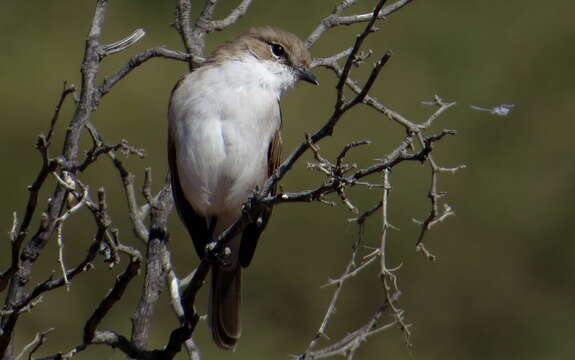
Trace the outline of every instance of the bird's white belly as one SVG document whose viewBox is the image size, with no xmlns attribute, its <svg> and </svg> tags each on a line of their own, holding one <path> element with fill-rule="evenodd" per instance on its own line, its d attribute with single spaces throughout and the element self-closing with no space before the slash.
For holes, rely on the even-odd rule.
<svg viewBox="0 0 575 360">
<path fill-rule="evenodd" d="M 180 160 L 180 175 L 183 181 L 182 185 L 187 198 L 198 211 L 205 215 L 227 213 L 231 212 L 239 214 L 241 204 L 246 201 L 255 187 L 262 184 L 266 179 L 267 166 L 264 161 L 264 156 L 267 150 L 262 138 L 256 138 L 236 124 L 215 119 L 201 121 L 190 134 L 186 143 L 182 144 L 184 148 Z"/>
<path fill-rule="evenodd" d="M 279 105 L 277 101 L 277 94 L 260 87 L 230 86 L 230 81 L 211 81 L 212 84 L 223 84 L 223 86 L 205 86 L 206 77 L 218 77 L 218 73 L 198 74 L 192 73 L 181 87 L 190 86 L 183 94 L 194 94 L 186 98 L 175 93 L 173 100 L 180 103 L 177 109 L 185 109 L 171 115 L 172 121 L 171 128 L 178 154 L 177 161 L 181 185 L 186 198 L 198 213 L 205 216 L 226 214 L 231 217 L 237 217 L 240 213 L 242 204 L 246 201 L 256 188 L 264 183 L 267 178 L 267 158 L 270 141 L 280 125 Z"/>
</svg>

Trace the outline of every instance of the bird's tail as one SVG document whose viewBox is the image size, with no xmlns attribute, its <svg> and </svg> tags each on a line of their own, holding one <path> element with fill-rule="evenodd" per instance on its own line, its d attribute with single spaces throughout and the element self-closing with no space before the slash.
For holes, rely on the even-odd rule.
<svg viewBox="0 0 575 360">
<path fill-rule="evenodd" d="M 211 329 L 214 342 L 220 347 L 226 350 L 234 350 L 237 342 L 241 334 L 241 329 L 239 315 L 241 300 L 241 267 L 238 266 L 231 270 L 223 269 L 218 266 L 212 266 L 212 277 L 208 315 L 209 323 Z"/>
</svg>

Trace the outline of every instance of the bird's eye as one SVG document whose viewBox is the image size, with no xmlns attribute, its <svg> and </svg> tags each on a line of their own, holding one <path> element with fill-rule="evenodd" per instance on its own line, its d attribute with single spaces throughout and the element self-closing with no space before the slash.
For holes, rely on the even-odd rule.
<svg viewBox="0 0 575 360">
<path fill-rule="evenodd" d="M 285 52 L 285 50 L 282 45 L 276 44 L 272 44 L 271 49 L 273 55 L 278 58 L 284 56 Z"/>
</svg>

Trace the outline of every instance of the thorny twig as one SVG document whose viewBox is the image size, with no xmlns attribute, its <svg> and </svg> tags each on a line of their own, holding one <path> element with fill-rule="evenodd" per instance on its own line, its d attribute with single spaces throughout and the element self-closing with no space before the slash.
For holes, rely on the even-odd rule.
<svg viewBox="0 0 575 360">
<path fill-rule="evenodd" d="M 388 210 L 391 187 L 389 178 L 390 174 L 389 170 L 384 170 L 384 189 L 382 197 L 382 230 L 380 246 L 378 252 L 380 263 L 380 271 L 379 276 L 382 282 L 387 302 L 392 310 L 395 321 L 400 327 L 404 334 L 405 343 L 411 347 L 409 325 L 405 321 L 404 314 L 404 310 L 400 309 L 394 300 L 398 297 L 400 293 L 397 277 L 394 273 L 398 268 L 389 268 L 387 264 L 387 255 L 389 231 L 392 227 L 389 221 Z"/>
<path fill-rule="evenodd" d="M 343 337 L 343 338 L 330 345 L 318 350 L 311 351 L 298 357 L 298 360 L 311 360 L 339 356 L 345 356 L 347 360 L 351 360 L 361 344 L 367 340 L 370 337 L 378 333 L 392 328 L 396 326 L 396 322 L 394 321 L 379 326 L 380 318 L 387 309 L 387 305 L 381 305 L 365 325 Z"/>
<path fill-rule="evenodd" d="M 320 326 L 317 332 L 300 358 L 307 359 L 322 337 L 328 338 L 326 334 L 326 330 L 328 323 L 336 309 L 336 304 L 340 296 L 344 283 L 347 279 L 356 275 L 365 267 L 377 258 L 373 256 L 366 261 L 362 262 L 359 266 L 356 263 L 357 254 L 364 239 L 364 221 L 368 218 L 376 211 L 381 208 L 382 204 L 381 201 L 371 209 L 351 220 L 356 222 L 358 225 L 358 235 L 357 239 L 353 245 L 351 258 L 342 275 L 336 279 L 330 279 L 327 285 L 329 286 L 334 285 L 336 288 L 333 294 Z"/>
</svg>

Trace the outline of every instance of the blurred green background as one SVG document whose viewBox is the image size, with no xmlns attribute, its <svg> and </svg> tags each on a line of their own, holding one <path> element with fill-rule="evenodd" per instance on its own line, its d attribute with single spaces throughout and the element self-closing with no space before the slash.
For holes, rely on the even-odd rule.
<svg viewBox="0 0 575 360">
<path fill-rule="evenodd" d="M 394 54 L 373 91 L 378 99 L 414 121 L 423 121 L 432 109 L 419 103 L 436 95 L 459 104 L 436 121 L 435 129 L 456 128 L 458 135 L 440 142 L 434 157 L 444 166 L 468 165 L 464 171 L 440 177 L 440 187 L 458 215 L 433 229 L 426 241 L 438 258 L 433 264 L 414 251 L 418 228 L 411 218 L 424 218 L 427 208 L 428 169 L 416 164 L 403 164 L 392 173 L 391 222 L 402 230 L 390 233 L 391 265 L 403 264 L 398 272 L 402 306 L 412 327 L 413 349 L 405 348 L 400 331 L 394 329 L 369 340 L 355 356 L 360 359 L 566 359 L 575 357 L 575 284 L 575 238 L 572 224 L 575 171 L 573 164 L 573 120 L 575 23 L 572 18 L 575 7 L 571 1 L 419 1 L 387 19 L 367 44 L 377 56 L 389 48 Z M 352 216 L 341 204 L 334 208 L 316 204 L 296 204 L 277 207 L 253 263 L 244 276 L 243 335 L 236 353 L 224 353 L 213 346 L 203 323 L 196 336 L 205 359 L 284 359 L 303 351 L 319 326 L 332 290 L 319 287 L 344 269 L 357 229 L 346 220 Z M 1 269 L 8 265 L 8 237 L 13 211 L 23 212 L 29 185 L 41 164 L 33 146 L 37 135 L 46 129 L 64 80 L 77 84 L 84 43 L 95 1 L 55 1 L 1 1 L 0 6 L 0 105 L 2 121 L 0 148 L 5 163 L 0 185 L 2 190 L 0 260 Z M 183 63 L 155 58 L 132 73 L 106 96 L 92 119 L 109 143 L 124 139 L 147 150 L 146 159 L 126 161 L 141 183 L 144 167 L 152 166 L 157 190 L 166 172 L 165 149 L 166 108 L 171 87 L 187 69 Z M 16 342 L 18 349 L 31 340 L 35 333 L 54 327 L 41 354 L 67 350 L 81 342 L 81 326 L 112 283 L 111 271 L 99 261 L 96 269 L 73 282 L 70 293 L 63 289 L 47 295 L 32 313 L 22 316 Z M 181 50 L 180 39 L 172 28 L 174 1 L 111 1 L 102 41 L 114 42 L 142 26 L 148 35 L 133 48 L 106 59 L 100 75 L 109 74 L 144 49 L 160 45 Z M 233 27 L 209 37 L 207 50 L 253 25 L 276 24 L 305 38 L 338 1 L 255 1 L 248 14 Z M 318 89 L 304 84 L 283 99 L 285 153 L 301 142 L 305 132 L 314 132 L 325 120 L 333 106 L 335 78 L 328 70 L 316 69 L 322 85 Z M 354 110 L 321 146 L 328 156 L 352 140 L 369 138 L 374 144 L 351 153 L 360 166 L 384 155 L 401 141 L 402 129 L 371 110 Z M 334 340 L 366 321 L 378 302 L 379 286 L 373 269 L 347 284 L 338 310 L 326 333 Z M 82 176 L 92 189 L 106 186 L 115 225 L 119 227 L 123 241 L 138 245 L 131 232 L 119 179 L 109 161 L 103 161 Z M 87 213 L 79 213 L 65 226 L 66 262 L 74 265 L 91 240 L 95 229 Z M 190 240 L 173 214 L 170 227 L 174 259 L 179 275 L 191 271 L 197 261 Z M 329 31 L 312 50 L 314 56 L 327 56 L 349 46 L 363 25 Z M 131 285 L 126 301 L 115 309 L 102 326 L 129 334 L 131 316 L 142 280 Z M 161 346 L 176 322 L 165 298 L 157 307 L 152 346 Z M 321 183 L 322 177 L 308 171 L 303 160 L 282 184 L 286 190 L 304 189 Z M 36 267 L 34 284 L 58 269 L 53 241 Z M 491 106 L 505 103 L 517 105 L 507 118 L 470 110 L 468 104 Z M 350 192 L 359 208 L 366 209 L 379 200 L 381 192 L 358 189 Z M 94 346 L 82 355 L 83 359 L 123 358 L 121 352 Z M 379 217 L 368 222 L 366 245 L 376 246 L 379 240 Z M 73 106 L 66 103 L 56 137 L 60 141 Z M 222 1 L 217 16 L 223 16 L 238 1 Z M 373 1 L 363 1 L 350 11 L 367 11 Z M 369 66 L 353 75 L 364 80 Z M 205 309 L 205 290 L 200 307 Z"/>
</svg>

